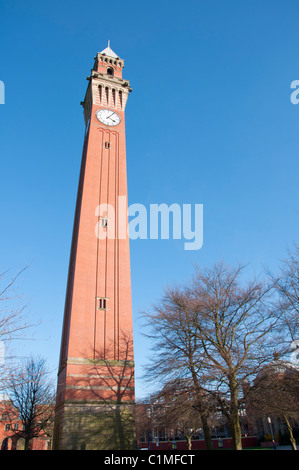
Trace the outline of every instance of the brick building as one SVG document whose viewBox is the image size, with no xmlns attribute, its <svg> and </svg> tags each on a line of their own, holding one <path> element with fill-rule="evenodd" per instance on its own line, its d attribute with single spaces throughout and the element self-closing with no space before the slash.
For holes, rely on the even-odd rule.
<svg viewBox="0 0 299 470">
<path fill-rule="evenodd" d="M 24 450 L 25 439 L 22 435 L 22 430 L 24 429 L 23 424 L 19 417 L 18 409 L 13 406 L 10 401 L 2 400 L 0 402 L 0 450 Z M 34 438 L 30 441 L 29 450 L 51 450 L 52 444 L 51 430 L 51 425 L 48 434 L 41 433 L 39 437 Z"/>
</svg>

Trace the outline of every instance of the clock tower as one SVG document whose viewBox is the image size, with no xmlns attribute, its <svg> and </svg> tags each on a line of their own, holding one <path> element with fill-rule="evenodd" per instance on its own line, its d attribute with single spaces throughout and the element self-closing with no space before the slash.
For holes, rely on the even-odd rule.
<svg viewBox="0 0 299 470">
<path fill-rule="evenodd" d="M 89 77 L 87 91 L 83 102 L 85 133 L 71 248 L 59 364 L 54 433 L 54 449 L 84 449 L 88 450 L 107 449 L 134 449 L 134 371 L 129 242 L 127 230 L 127 191 L 125 129 L 125 111 L 128 95 L 131 90 L 129 82 L 122 77 L 124 62 L 110 47 L 108 42 L 108 47 L 96 55 L 94 66 Z M 125 227 L 121 226 L 121 221 L 125 221 Z"/>
</svg>

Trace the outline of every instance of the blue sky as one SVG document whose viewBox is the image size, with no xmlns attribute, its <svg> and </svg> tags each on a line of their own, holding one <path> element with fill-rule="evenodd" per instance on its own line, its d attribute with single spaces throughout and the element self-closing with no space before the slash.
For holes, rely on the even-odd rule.
<svg viewBox="0 0 299 470">
<path fill-rule="evenodd" d="M 299 4 L 295 1 L 260 0 L 160 1 L 142 2 L 129 0 L 109 2 L 10 0 L 0 1 L 1 79 L 5 85 L 5 104 L 0 106 L 0 205 L 1 219 L 0 242 L 0 267 L 13 273 L 30 263 L 18 285 L 24 301 L 28 301 L 31 318 L 40 320 L 34 339 L 22 344 L 22 353 L 39 354 L 48 359 L 51 369 L 57 369 L 72 229 L 84 131 L 83 115 L 80 102 L 84 97 L 94 56 L 106 46 L 109 38 L 113 50 L 125 61 L 124 77 L 130 81 L 132 88 L 126 111 L 129 204 L 204 204 L 203 247 L 197 251 L 184 251 L 184 240 L 131 240 L 131 261 L 137 398 L 147 393 L 148 387 L 140 377 L 151 345 L 141 336 L 139 315 L 160 299 L 164 286 L 186 281 L 192 276 L 194 264 L 210 266 L 223 258 L 228 264 L 248 263 L 250 274 L 261 272 L 263 264 L 275 270 L 279 261 L 298 239 L 298 192 L 299 106 L 291 103 L 291 81 L 299 79 L 298 30 Z"/>
</svg>

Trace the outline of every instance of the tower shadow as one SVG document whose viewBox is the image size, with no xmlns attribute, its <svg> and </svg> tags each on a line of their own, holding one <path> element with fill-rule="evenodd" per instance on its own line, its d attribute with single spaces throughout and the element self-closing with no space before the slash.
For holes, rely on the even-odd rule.
<svg viewBox="0 0 299 470">
<path fill-rule="evenodd" d="M 120 338 L 117 359 L 115 355 L 114 343 L 111 343 L 108 347 L 92 351 L 94 359 L 89 359 L 88 373 L 82 374 L 72 380 L 75 400 L 81 402 L 79 407 L 82 411 L 78 413 L 78 406 L 73 406 L 72 431 L 68 433 L 73 444 L 72 448 L 80 450 L 87 449 L 122 450 L 136 448 L 135 425 L 134 380 L 133 343 L 132 336 L 123 333 Z M 84 429 L 84 436 L 81 434 Z"/>
</svg>

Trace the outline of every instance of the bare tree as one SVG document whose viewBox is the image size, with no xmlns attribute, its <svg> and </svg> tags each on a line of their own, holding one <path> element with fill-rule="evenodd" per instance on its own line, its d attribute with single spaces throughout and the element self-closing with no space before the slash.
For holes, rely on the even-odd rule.
<svg viewBox="0 0 299 470">
<path fill-rule="evenodd" d="M 232 436 L 233 448 L 237 450 L 242 449 L 241 438 L 241 429 L 239 417 L 239 409 L 242 403 L 242 387 L 245 382 L 252 379 L 273 356 L 273 339 L 272 334 L 277 321 L 269 304 L 271 288 L 260 282 L 247 280 L 242 282 L 241 275 L 244 267 L 232 268 L 226 266 L 220 262 L 210 269 L 202 270 L 197 270 L 193 283 L 188 290 L 196 326 L 196 333 L 201 354 L 201 371 L 204 372 L 209 393 L 213 394 L 217 399 L 221 408 L 229 423 Z"/>
<path fill-rule="evenodd" d="M 209 417 L 211 413 L 211 407 L 205 391 L 203 387 L 203 375 L 199 381 L 201 363 L 201 359 L 198 353 L 199 347 L 198 335 L 194 314 L 190 308 L 189 297 L 183 287 L 165 289 L 164 296 L 159 304 L 154 306 L 152 312 L 143 313 L 146 321 L 145 325 L 150 329 L 146 336 L 150 337 L 153 342 L 153 354 L 148 365 L 145 367 L 146 371 L 146 378 L 149 380 L 156 380 L 165 384 L 178 379 L 190 379 L 197 401 L 197 410 L 202 426 L 207 449 L 212 450 L 212 445 L 209 421 Z"/>
<path fill-rule="evenodd" d="M 25 450 L 29 449 L 30 441 L 34 438 L 46 434 L 50 436 L 54 417 L 54 411 L 55 393 L 53 385 L 48 376 L 49 373 L 47 369 L 45 360 L 41 358 L 30 358 L 16 370 L 12 373 L 7 386 L 7 391 L 11 401 L 10 409 L 14 408 L 17 412 L 22 424 L 22 428 L 14 431 L 16 435 L 25 440 Z M 14 410 L 12 419 L 16 413 Z"/>
<path fill-rule="evenodd" d="M 190 390 L 190 380 L 175 380 L 168 383 L 158 395 L 160 406 L 160 422 L 166 427 L 176 429 L 186 438 L 188 450 L 192 450 L 192 438 L 197 430 L 202 426 L 197 409 L 198 406 L 196 394 L 192 386 Z"/>
<path fill-rule="evenodd" d="M 151 408 L 151 397 L 147 397 L 142 399 L 136 400 L 135 411 L 135 415 L 136 435 L 137 441 L 145 442 L 147 441 L 152 429 Z"/>
<path fill-rule="evenodd" d="M 6 380 L 9 376 L 10 372 L 9 362 L 13 355 L 12 349 L 16 340 L 24 339 L 26 330 L 33 325 L 28 320 L 27 304 L 18 305 L 20 299 L 17 290 L 18 281 L 20 277 L 28 267 L 28 265 L 10 278 L 8 271 L 0 273 L 0 362 L 2 366 L 2 372 L 0 380 L 0 389 L 3 389 Z"/>
<path fill-rule="evenodd" d="M 273 357 L 273 333 L 277 320 L 271 309 L 269 300 L 271 288 L 258 281 L 245 281 L 243 286 L 241 277 L 243 267 L 231 268 L 219 263 L 210 269 L 202 270 L 197 269 L 193 282 L 186 286 L 167 290 L 160 304 L 153 308 L 153 313 L 146 315 L 147 323 L 152 329 L 153 348 L 155 352 L 151 363 L 147 368 L 148 375 L 157 379 L 166 378 L 191 377 L 197 395 L 199 412 L 208 449 L 210 438 L 208 416 L 212 413 L 208 406 L 214 401 L 209 398 L 214 397 L 229 422 L 234 449 L 238 450 L 242 448 L 241 439 L 241 428 L 239 418 L 239 410 L 243 402 L 242 385 L 260 371 L 264 364 Z"/>
<path fill-rule="evenodd" d="M 294 356 L 298 354 L 299 348 L 299 246 L 295 246 L 294 250 L 288 252 L 288 258 L 282 261 L 279 274 L 276 276 L 270 273 L 268 273 L 276 289 L 278 296 L 276 302 L 278 315 L 280 316 L 280 330 L 285 334 L 284 338 L 285 342 L 285 351 L 288 355 L 290 351 L 290 342 L 294 350 L 293 355 Z"/>
<path fill-rule="evenodd" d="M 250 388 L 247 399 L 247 406 L 251 419 L 255 420 L 262 417 L 266 417 L 270 416 L 284 420 L 289 436 L 292 449 L 297 451 L 296 441 L 293 435 L 292 423 L 298 423 L 299 417 L 299 368 L 290 363 L 281 360 L 277 357 L 271 364 L 267 365 L 264 369 L 256 378 L 252 387 Z"/>
</svg>

